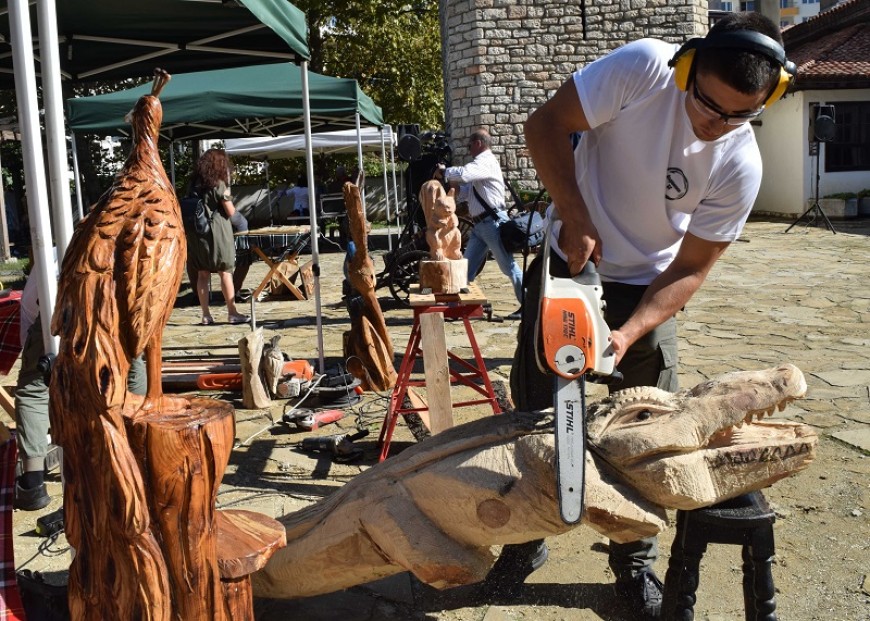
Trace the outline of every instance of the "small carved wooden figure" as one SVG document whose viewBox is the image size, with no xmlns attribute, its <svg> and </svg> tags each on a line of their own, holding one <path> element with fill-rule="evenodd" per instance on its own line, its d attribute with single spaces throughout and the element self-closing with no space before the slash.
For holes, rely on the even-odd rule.
<svg viewBox="0 0 870 621">
<path fill-rule="evenodd" d="M 430 255 L 433 260 L 439 261 L 447 259 L 453 260 L 462 259 L 461 244 L 461 233 L 458 228 L 458 219 L 456 215 L 455 189 L 451 188 L 450 192 L 446 194 L 440 181 L 430 180 L 423 185 L 421 189 L 419 199 L 426 215 L 427 225 L 426 236 L 430 249 Z"/>
</svg>

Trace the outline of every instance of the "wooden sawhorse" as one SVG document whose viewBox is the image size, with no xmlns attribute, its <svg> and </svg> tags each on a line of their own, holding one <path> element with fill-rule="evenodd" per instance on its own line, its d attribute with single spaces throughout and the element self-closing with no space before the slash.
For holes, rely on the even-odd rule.
<svg viewBox="0 0 870 621">
<path fill-rule="evenodd" d="M 252 299 L 256 300 L 275 275 L 285 285 L 290 293 L 298 300 L 306 299 L 306 295 L 279 270 L 280 265 L 286 262 L 298 267 L 298 255 L 307 242 L 310 236 L 310 227 L 303 225 L 282 225 L 237 232 L 234 236 L 246 238 L 251 251 L 269 267 L 268 271 L 252 294 Z M 281 248 L 281 252 L 275 256 L 269 256 L 265 250 Z"/>
<path fill-rule="evenodd" d="M 391 440 L 399 415 L 425 411 L 430 412 L 430 431 L 434 434 L 452 426 L 452 408 L 484 404 L 489 404 L 496 415 L 502 411 L 494 392 L 469 319 L 483 316 L 483 306 L 487 301 L 478 286 L 472 282 L 468 292 L 454 295 L 422 295 L 412 289 L 409 301 L 414 313 L 412 329 L 395 385 L 391 394 L 389 407 L 379 437 L 380 462 L 387 458 Z M 444 319 L 462 319 L 473 354 L 473 362 L 464 359 L 447 348 L 444 327 Z M 426 386 L 429 405 L 420 407 L 403 407 L 409 387 Z M 461 383 L 479 393 L 483 397 L 452 404 L 450 397 L 450 386 Z M 411 375 L 417 358 L 424 358 L 425 380 L 412 380 Z"/>
</svg>

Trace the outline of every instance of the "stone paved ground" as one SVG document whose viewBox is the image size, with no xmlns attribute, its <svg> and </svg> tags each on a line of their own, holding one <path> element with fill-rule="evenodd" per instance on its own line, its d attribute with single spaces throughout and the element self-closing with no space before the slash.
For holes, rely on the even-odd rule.
<svg viewBox="0 0 870 621">
<path fill-rule="evenodd" d="M 686 387 L 723 372 L 769 367 L 781 361 L 792 361 L 807 374 L 809 394 L 781 415 L 811 424 L 821 433 L 817 462 L 803 473 L 774 485 L 766 494 L 777 510 L 777 560 L 774 569 L 780 618 L 795 621 L 856 621 L 870 618 L 870 425 L 870 222 L 835 223 L 840 233 L 798 226 L 785 235 L 785 222 L 749 222 L 740 241 L 733 244 L 689 306 L 680 315 L 681 384 Z M 606 541 L 589 529 L 580 528 L 550 541 L 551 560 L 531 577 L 519 601 L 487 603 L 470 587 L 439 593 L 420 585 L 407 574 L 339 593 L 297 601 L 257 600 L 256 609 L 259 620 L 297 619 L 305 621 L 423 619 L 452 621 L 534 619 L 561 620 L 631 620 L 613 599 L 606 561 Z M 303 435 L 278 422 L 287 404 L 278 402 L 270 411 L 237 410 L 237 446 L 220 490 L 219 505 L 251 508 L 277 517 L 314 503 L 376 462 L 375 443 L 388 396 L 369 394 L 348 412 L 350 416 L 320 433 L 352 432 L 359 425 L 372 433 L 357 444 L 367 451 L 361 463 L 341 465 L 294 450 Z M 696 619 L 722 621 L 742 618 L 739 551 L 729 546 L 713 546 L 703 561 Z M 246 327 L 224 325 L 200 327 L 198 308 L 192 307 L 189 289 L 183 288 L 165 335 L 167 354 L 232 352 Z M 266 301 L 257 305 L 257 315 L 267 334 L 280 334 L 282 347 L 291 357 L 317 361 L 313 301 Z M 341 334 L 350 325 L 340 299 L 340 253 L 322 255 L 323 324 L 327 367 L 341 362 Z M 48 542 L 33 535 L 34 514 L 15 512 L 17 566 L 50 572 L 62 569 L 70 562 L 63 536 Z M 493 380 L 508 379 L 517 323 L 477 321 L 474 328 Z M 498 317 L 515 309 L 505 278 L 490 264 L 479 279 Z M 402 353 L 411 329 L 411 312 L 392 305 L 386 288 L 380 293 L 395 349 Z M 455 351 L 470 351 L 458 324 L 447 324 L 448 346 Z M 673 530 L 660 536 L 661 553 L 655 569 L 664 576 Z M 395 451 L 414 440 L 401 423 L 394 438 Z M 455 411 L 460 422 L 486 413 L 477 407 Z M 49 490 L 56 497 L 49 510 L 59 506 L 60 483 L 53 477 Z M 253 287 L 265 268 L 257 263 L 246 284 Z M 240 407 L 237 394 L 223 395 Z M 375 253 L 376 268 L 384 265 L 379 252 Z M 14 372 L 4 383 L 14 383 Z"/>
</svg>

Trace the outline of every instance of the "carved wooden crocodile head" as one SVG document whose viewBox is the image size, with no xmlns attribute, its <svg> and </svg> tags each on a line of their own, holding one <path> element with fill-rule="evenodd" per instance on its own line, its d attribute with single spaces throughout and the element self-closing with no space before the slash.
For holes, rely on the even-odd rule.
<svg viewBox="0 0 870 621">
<path fill-rule="evenodd" d="M 647 499 L 665 507 L 689 509 L 765 487 L 808 466 L 814 458 L 817 436 L 809 426 L 783 421 L 761 421 L 805 394 L 806 384 L 803 374 L 796 366 L 786 364 L 772 369 L 730 373 L 676 394 L 649 387 L 632 388 L 616 392 L 604 400 L 590 406 L 587 415 L 587 429 L 590 448 Z"/>
</svg>

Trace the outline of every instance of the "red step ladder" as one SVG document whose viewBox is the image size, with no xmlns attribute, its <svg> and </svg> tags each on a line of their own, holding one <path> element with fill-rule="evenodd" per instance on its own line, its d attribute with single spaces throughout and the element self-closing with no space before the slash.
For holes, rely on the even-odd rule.
<svg viewBox="0 0 870 621">
<path fill-rule="evenodd" d="M 415 412 L 428 411 L 429 407 L 403 407 L 409 387 L 425 387 L 425 380 L 412 380 L 411 377 L 416 360 L 423 358 L 420 317 L 430 313 L 441 313 L 445 319 L 458 319 L 462 321 L 473 353 L 473 360 L 466 360 L 448 348 L 447 353 L 451 385 L 461 384 L 477 392 L 481 398 L 453 403 L 453 408 L 485 404 L 489 404 L 496 415 L 502 412 L 491 384 L 470 320 L 483 316 L 483 306 L 487 301 L 478 286 L 473 283 L 469 285 L 469 292 L 453 295 L 428 295 L 412 294 L 410 300 L 414 316 L 411 333 L 390 399 L 389 407 L 382 426 L 378 443 L 380 452 L 379 461 L 385 460 L 388 454 L 391 440 L 399 416 Z"/>
</svg>

